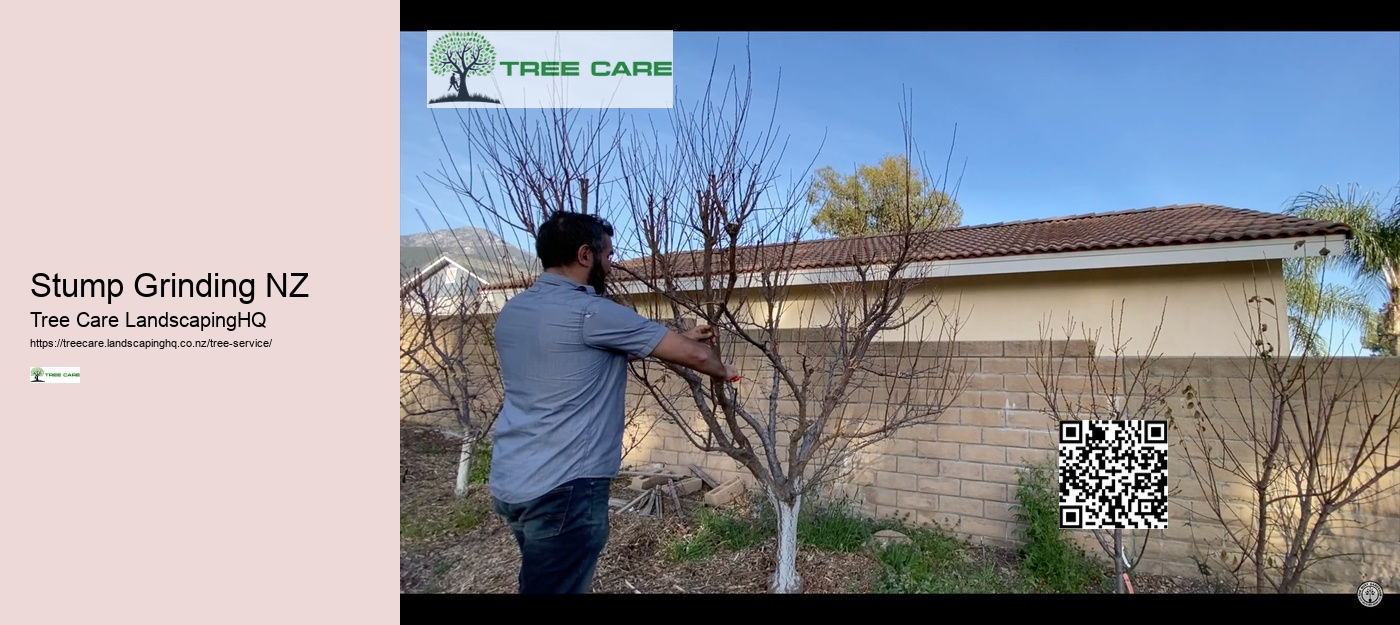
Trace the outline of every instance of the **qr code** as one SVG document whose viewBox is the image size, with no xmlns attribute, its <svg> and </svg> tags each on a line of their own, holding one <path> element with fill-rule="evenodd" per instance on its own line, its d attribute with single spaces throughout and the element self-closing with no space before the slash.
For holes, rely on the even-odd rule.
<svg viewBox="0 0 1400 625">
<path fill-rule="evenodd" d="M 1066 529 L 1167 529 L 1167 421 L 1143 420 L 1112 421 L 1098 420 L 1060 421 L 1059 431 L 1058 464 L 1060 527 Z"/>
</svg>

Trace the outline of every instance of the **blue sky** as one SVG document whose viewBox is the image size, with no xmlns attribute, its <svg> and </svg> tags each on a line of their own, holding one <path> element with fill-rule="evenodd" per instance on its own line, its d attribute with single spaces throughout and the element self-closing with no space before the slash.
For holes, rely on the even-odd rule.
<svg viewBox="0 0 1400 625">
<path fill-rule="evenodd" d="M 1295 195 L 1321 187 L 1354 184 L 1392 200 L 1400 183 L 1400 33 L 970 32 L 935 33 L 785 32 L 676 32 L 674 42 L 677 97 L 692 98 L 703 86 L 718 45 L 721 68 L 743 63 L 746 37 L 751 46 L 756 110 L 768 115 L 781 70 L 776 119 L 790 140 L 785 162 L 794 172 L 829 165 L 844 173 L 904 148 L 898 108 L 905 88 L 912 95 L 915 137 L 929 163 L 941 169 L 951 147 L 964 225 L 1200 202 L 1269 211 L 1281 211 Z M 425 99 L 426 33 L 401 32 L 402 156 L 401 234 L 424 230 L 414 208 L 422 208 L 435 229 L 444 225 L 416 178 L 438 168 L 442 152 Z M 456 226 L 463 210 L 443 191 L 432 192 Z M 637 111 L 665 124 L 664 112 Z"/>
</svg>

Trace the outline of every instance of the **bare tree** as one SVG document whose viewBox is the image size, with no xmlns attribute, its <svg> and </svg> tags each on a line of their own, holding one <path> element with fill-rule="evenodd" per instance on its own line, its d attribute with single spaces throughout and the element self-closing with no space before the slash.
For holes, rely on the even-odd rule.
<svg viewBox="0 0 1400 625">
<path fill-rule="evenodd" d="M 909 426 L 935 422 L 967 384 L 966 370 L 953 371 L 951 346 L 961 321 L 922 286 L 914 262 L 922 234 L 907 227 L 890 235 L 853 239 L 832 258 L 810 258 L 814 244 L 802 241 L 805 221 L 797 211 L 805 187 L 799 183 L 785 192 L 777 187 L 778 145 L 771 124 L 750 138 L 752 85 L 732 74 L 720 94 L 709 90 L 694 109 L 678 102 L 672 114 L 673 146 L 640 140 L 658 133 L 636 133 L 622 164 L 624 185 L 643 259 L 618 265 L 662 309 L 648 312 L 677 320 L 693 318 L 716 329 L 720 357 L 739 366 L 746 380 L 736 383 L 706 379 L 685 368 L 650 360 L 633 363 L 633 374 L 667 417 L 699 451 L 723 453 L 738 462 L 756 479 L 777 514 L 777 558 L 769 589 L 777 593 L 800 592 L 803 586 L 796 564 L 798 520 L 804 496 L 842 471 L 856 453 Z M 797 269 L 804 263 L 828 264 L 823 286 L 801 286 L 812 279 Z M 868 404 L 852 402 L 863 391 Z M 912 135 L 906 114 L 906 143 Z"/>
<path fill-rule="evenodd" d="M 447 415 L 457 428 L 440 428 L 444 433 L 462 440 L 454 493 L 457 498 L 465 497 L 476 451 L 493 426 L 502 402 L 492 330 L 494 317 L 484 313 L 474 280 L 469 276 L 451 280 L 440 270 L 430 275 L 410 275 L 401 288 L 401 413 L 406 417 L 430 418 L 436 415 Z"/>
<path fill-rule="evenodd" d="M 1058 336 L 1052 333 L 1048 320 L 1040 324 L 1040 340 L 1031 366 L 1039 387 L 1037 393 L 1046 404 L 1042 411 L 1057 423 L 1066 420 L 1166 420 L 1170 410 L 1169 399 L 1178 396 L 1185 384 L 1189 363 L 1175 376 L 1159 375 L 1156 368 L 1162 357 L 1155 349 L 1167 311 L 1165 301 L 1158 321 L 1142 352 L 1133 355 L 1127 350 L 1133 339 L 1123 334 L 1123 317 L 1127 302 L 1121 299 L 1110 311 L 1110 337 L 1104 342 L 1101 328 L 1089 329 L 1069 315 Z M 1109 529 L 1092 528 L 1091 533 L 1105 554 L 1114 564 L 1116 592 L 1127 593 L 1132 574 L 1140 563 L 1152 533 L 1152 529 L 1145 529 L 1140 542 L 1131 528 L 1118 527 Z M 1071 355 L 1070 343 L 1077 337 L 1088 345 L 1088 357 L 1081 360 Z M 1136 543 L 1137 550 L 1130 554 L 1129 543 Z"/>
<path fill-rule="evenodd" d="M 1324 560 L 1358 555 L 1337 549 L 1329 534 L 1340 527 L 1361 523 L 1348 513 L 1393 489 L 1385 480 L 1400 467 L 1400 381 L 1372 375 L 1383 359 L 1338 357 L 1278 348 L 1287 343 L 1288 320 L 1276 318 L 1275 295 L 1248 294 L 1241 321 L 1253 352 L 1233 389 L 1233 401 L 1212 401 L 1193 386 L 1185 390 L 1190 417 L 1174 420 L 1175 430 L 1189 429 L 1186 460 L 1201 485 L 1211 514 L 1224 527 L 1226 547 L 1219 556 L 1236 580 L 1252 576 L 1254 591 L 1297 592 L 1308 569 Z"/>
<path fill-rule="evenodd" d="M 612 111 L 580 112 L 567 109 L 521 110 L 454 110 L 455 118 L 433 112 L 444 156 L 440 169 L 427 175 L 428 182 L 419 180 L 443 224 L 451 221 L 428 184 L 446 191 L 457 204 L 458 214 L 480 233 L 488 233 L 474 241 L 447 240 L 443 247 L 455 250 L 469 272 L 500 277 L 493 284 L 479 283 L 480 288 L 525 286 L 539 274 L 538 262 L 521 262 L 521 250 L 532 257 L 539 224 L 560 209 L 593 214 L 615 221 L 606 193 L 618 160 L 623 129 Z M 459 381 L 479 394 L 488 388 L 493 401 L 487 433 L 499 411 L 503 395 L 494 344 L 494 310 L 487 291 L 480 291 L 480 298 L 459 301 L 471 311 L 458 326 L 466 327 L 475 340 L 460 345 L 474 347 L 469 360 L 474 378 Z M 638 402 L 625 410 L 624 456 L 639 445 L 655 423 Z M 408 293 L 420 307 L 431 293 Z M 454 125 L 441 122 L 454 121 L 460 138 L 449 136 Z M 429 220 L 419 212 L 425 229 Z"/>
<path fill-rule="evenodd" d="M 803 219 L 797 214 L 805 179 L 776 199 L 780 154 L 771 127 L 755 141 L 748 137 L 751 88 L 732 79 L 717 102 L 707 90 L 700 107 L 671 109 L 670 140 L 663 143 L 664 132 L 615 128 L 607 111 L 584 115 L 557 109 L 534 123 L 505 111 L 477 111 L 461 121 L 468 148 L 465 164 L 451 156 L 435 180 L 450 189 L 468 211 L 482 215 L 488 230 L 532 241 L 540 219 L 559 209 L 599 214 L 618 227 L 613 246 L 636 260 L 615 264 L 614 286 L 629 278 L 638 295 L 664 302 L 677 326 L 692 318 L 716 328 L 715 347 L 727 361 L 749 352 L 754 362 L 739 385 L 700 379 L 692 371 L 646 360 L 633 363 L 633 373 L 662 418 L 681 427 L 698 449 L 726 453 L 747 468 L 763 486 L 779 515 L 778 566 L 771 583 L 775 592 L 792 592 L 802 588 L 796 569 L 796 524 L 803 495 L 844 469 L 852 455 L 902 428 L 938 419 L 967 381 L 949 371 L 958 320 L 925 291 L 916 291 L 920 278 L 911 268 L 921 235 L 908 228 L 885 236 L 854 240 L 838 260 L 823 306 L 802 309 L 790 303 L 800 282 L 794 263 L 802 247 Z M 793 320 L 782 318 L 793 305 L 822 339 L 786 330 Z M 854 394 L 865 390 L 871 398 L 879 391 L 887 403 L 877 409 L 846 407 Z M 677 384 L 667 385 L 658 378 L 664 367 Z"/>
</svg>

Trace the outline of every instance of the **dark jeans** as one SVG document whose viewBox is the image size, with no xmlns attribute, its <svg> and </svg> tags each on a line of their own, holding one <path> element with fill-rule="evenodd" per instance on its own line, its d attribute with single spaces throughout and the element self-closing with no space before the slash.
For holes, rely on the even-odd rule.
<svg viewBox="0 0 1400 625">
<path fill-rule="evenodd" d="M 603 478 L 581 478 L 566 483 L 533 500 L 519 504 L 511 504 L 495 499 L 494 510 L 502 516 L 513 532 L 522 556 L 519 584 L 520 594 L 553 593 L 590 593 L 597 560 L 609 536 L 609 500 L 611 479 Z"/>
</svg>

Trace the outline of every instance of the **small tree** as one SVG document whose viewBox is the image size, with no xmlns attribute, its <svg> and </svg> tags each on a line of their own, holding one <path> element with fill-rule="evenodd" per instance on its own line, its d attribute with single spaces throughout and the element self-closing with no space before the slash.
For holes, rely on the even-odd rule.
<svg viewBox="0 0 1400 625">
<path fill-rule="evenodd" d="M 1177 376 L 1162 376 L 1155 372 L 1163 355 L 1155 351 L 1166 312 L 1165 301 L 1157 325 L 1145 343 L 1143 352 L 1131 355 L 1127 349 L 1133 338 L 1123 334 L 1123 316 L 1127 301 L 1121 300 L 1110 312 L 1110 336 L 1107 342 L 1102 341 L 1102 328 L 1089 329 L 1069 315 L 1059 334 L 1053 335 L 1048 322 L 1041 322 L 1039 344 L 1031 367 L 1038 384 L 1038 394 L 1045 404 L 1043 411 L 1057 424 L 1063 420 L 1166 420 L 1170 411 L 1168 400 L 1178 395 L 1186 383 L 1186 367 Z M 1133 530 L 1118 528 L 1107 530 L 1094 528 L 1090 532 L 1114 566 L 1117 593 L 1127 592 L 1126 583 L 1140 563 L 1152 533 L 1151 529 L 1143 530 L 1141 541 L 1134 540 Z M 1076 335 L 1088 345 L 1088 357 L 1078 366 L 1071 355 L 1070 344 Z M 1129 553 L 1127 542 L 1139 543 L 1136 553 Z"/>
<path fill-rule="evenodd" d="M 1241 323 L 1254 354 L 1241 370 L 1243 385 L 1234 391 L 1234 401 L 1209 401 L 1193 386 L 1185 390 L 1190 418 L 1173 419 L 1173 429 L 1194 431 L 1185 437 L 1186 461 L 1202 487 L 1211 515 L 1224 527 L 1226 548 L 1220 553 L 1230 575 L 1251 577 L 1255 591 L 1297 592 L 1308 569 L 1322 560 L 1356 555 L 1335 550 L 1328 533 L 1343 525 L 1358 523 L 1346 513 L 1386 492 L 1386 479 L 1400 466 L 1400 381 L 1380 379 L 1372 375 L 1380 360 L 1338 357 L 1275 349 L 1287 339 L 1285 326 L 1276 319 L 1273 296 L 1249 295 Z M 1244 490 L 1242 495 L 1232 494 L 1232 487 Z"/>
<path fill-rule="evenodd" d="M 622 166 L 642 259 L 618 266 L 661 305 L 654 313 L 676 319 L 693 318 L 716 329 L 721 358 L 740 367 L 745 379 L 738 384 L 707 379 L 683 367 L 647 361 L 634 364 L 634 376 L 667 417 L 699 451 L 725 453 L 753 476 L 778 516 L 776 565 L 769 587 L 775 593 L 800 592 L 804 584 L 796 567 L 798 521 L 804 497 L 846 470 L 855 454 L 907 427 L 936 422 L 966 385 L 966 370 L 954 370 L 951 359 L 960 320 L 930 292 L 919 292 L 921 281 L 913 267 L 920 237 L 911 218 L 915 200 L 906 192 L 903 225 L 887 236 L 869 239 L 823 260 L 806 255 L 796 193 L 784 195 L 776 183 L 776 139 L 769 130 L 749 136 L 751 85 L 734 78 L 715 102 L 710 91 L 693 109 L 678 101 L 673 114 L 674 149 L 635 141 Z M 829 265 L 827 285 L 803 290 L 796 283 L 798 262 Z M 875 404 L 850 405 L 855 395 L 868 391 Z M 906 150 L 911 133 L 906 115 Z"/>
<path fill-rule="evenodd" d="M 493 337 L 494 317 L 486 314 L 477 295 L 478 282 L 468 276 L 463 280 L 444 279 L 440 272 L 432 276 L 414 275 L 401 287 L 401 412 L 404 417 L 430 418 L 446 414 L 455 426 L 441 429 L 462 441 L 454 492 L 457 498 L 465 497 L 476 451 L 493 426 L 500 409 L 502 401 Z"/>
<path fill-rule="evenodd" d="M 962 209 L 953 198 L 911 164 L 907 154 L 885 156 L 877 165 L 860 165 L 854 174 L 843 176 L 830 166 L 818 170 L 808 192 L 807 203 L 820 207 L 810 222 L 821 232 L 842 237 L 898 232 L 907 227 L 917 231 L 957 226 L 961 223 Z"/>
<path fill-rule="evenodd" d="M 1362 193 L 1356 185 L 1348 185 L 1345 189 L 1324 187 L 1315 192 L 1302 193 L 1295 197 L 1286 212 L 1301 217 L 1347 224 L 1353 230 L 1348 245 L 1337 254 L 1321 258 L 1290 259 L 1285 262 L 1291 268 L 1290 307 L 1296 301 L 1304 306 L 1293 315 L 1291 322 L 1306 324 L 1317 317 L 1344 320 L 1368 332 L 1377 352 L 1394 355 L 1400 348 L 1400 195 L 1395 196 L 1387 207 L 1385 198 L 1375 193 Z M 1323 263 L 1338 263 L 1353 270 L 1360 288 L 1326 284 L 1316 278 L 1316 267 Z M 1366 304 L 1366 293 L 1380 291 L 1385 298 L 1378 321 L 1372 318 L 1373 313 Z M 1301 335 L 1307 345 L 1316 339 L 1304 331 Z M 1294 291 L 1309 293 L 1312 297 L 1300 300 Z M 1324 354 L 1326 350 L 1312 350 L 1312 355 Z"/>
<path fill-rule="evenodd" d="M 484 253 L 468 254 L 458 241 L 467 271 L 500 277 L 498 282 L 481 287 L 524 287 L 538 275 L 539 265 L 517 262 L 517 249 L 533 250 L 539 224 L 556 211 L 565 210 L 594 214 L 613 220 L 606 199 L 590 182 L 612 178 L 622 133 L 614 114 L 604 109 L 592 114 L 563 109 L 523 110 L 473 110 L 469 116 L 458 110 L 433 116 L 445 156 L 442 169 L 426 176 L 436 186 L 447 190 L 470 225 L 491 236 L 475 243 Z M 503 395 L 494 340 L 494 309 L 489 290 L 472 290 L 470 299 L 458 299 L 463 316 L 457 325 L 468 331 L 449 335 L 455 337 L 476 336 L 476 340 L 458 343 L 473 352 L 463 358 L 472 365 L 454 372 L 469 371 L 473 377 L 455 378 L 462 389 L 455 397 L 477 397 L 486 402 L 473 409 L 473 415 L 489 409 L 489 420 L 480 420 L 485 430 L 473 429 L 473 437 L 489 430 L 499 410 Z M 624 455 L 640 444 L 655 422 L 637 402 L 625 409 Z M 420 182 L 444 223 L 449 219 L 427 184 Z M 442 122 L 455 120 L 461 139 L 452 138 Z M 425 381 L 443 377 L 418 366 L 418 378 Z M 431 293 L 409 293 L 419 306 Z M 446 332 L 441 323 L 434 327 L 418 328 L 419 332 Z M 415 345 L 433 344 L 421 338 Z"/>
<path fill-rule="evenodd" d="M 796 523 L 803 495 L 845 470 L 854 454 L 903 428 L 936 420 L 966 384 L 966 376 L 951 373 L 951 348 L 959 321 L 930 294 L 917 292 L 919 274 L 911 270 L 919 238 L 911 215 L 895 233 L 868 241 L 840 258 L 825 306 L 804 312 L 823 340 L 794 340 L 782 315 L 791 305 L 795 258 L 807 220 L 797 215 L 800 192 L 777 198 L 775 142 L 769 132 L 754 140 L 748 136 L 751 88 L 733 80 L 716 103 L 707 89 L 703 105 L 693 110 L 680 103 L 671 110 L 671 137 L 663 148 L 660 131 L 632 129 L 630 143 L 605 111 L 578 115 L 564 109 L 544 110 L 535 124 L 504 111 L 475 111 L 461 122 L 470 152 L 468 177 L 458 173 L 456 156 L 438 179 L 504 236 L 515 231 L 532 241 L 541 219 L 558 209 L 598 214 L 615 224 L 614 248 L 641 258 L 615 264 L 614 284 L 630 279 L 647 296 L 664 301 L 676 322 L 694 318 L 717 329 L 715 347 L 724 359 L 733 360 L 739 349 L 751 351 L 762 364 L 745 370 L 746 384 L 704 380 L 686 368 L 666 367 L 674 386 L 660 380 L 661 369 L 648 360 L 634 363 L 633 373 L 662 418 L 680 427 L 698 449 L 725 453 L 749 470 L 762 485 L 779 516 L 778 564 L 770 586 L 778 593 L 802 588 L 796 569 Z M 852 395 L 879 380 L 888 405 L 878 410 L 845 408 Z M 905 197 L 906 211 L 912 213 L 913 197 Z M 945 342 L 922 344 L 923 337 Z"/>
</svg>

